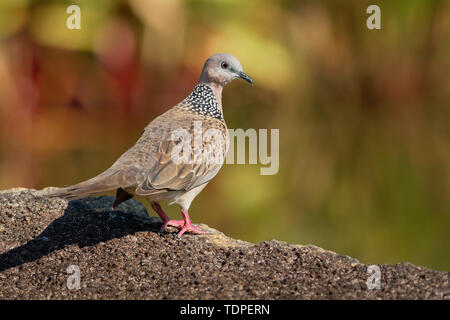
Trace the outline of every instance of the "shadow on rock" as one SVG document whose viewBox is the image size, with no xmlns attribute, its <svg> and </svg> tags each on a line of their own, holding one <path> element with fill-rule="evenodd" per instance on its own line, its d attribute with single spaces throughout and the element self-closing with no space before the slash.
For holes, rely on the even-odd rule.
<svg viewBox="0 0 450 320">
<path fill-rule="evenodd" d="M 113 198 L 107 196 L 95 198 L 85 198 L 81 200 L 70 201 L 65 211 L 63 216 L 55 220 L 40 234 L 35 238 L 24 244 L 0 255 L 0 272 L 38 259 L 49 254 L 55 250 L 59 250 L 69 245 L 76 244 L 80 247 L 92 246 L 100 242 L 104 242 L 115 238 L 119 238 L 140 231 L 151 231 L 158 232 L 162 222 L 157 218 L 149 217 L 145 209 L 139 202 L 132 200 L 122 204 L 115 210 L 109 209 L 112 205 Z"/>
</svg>

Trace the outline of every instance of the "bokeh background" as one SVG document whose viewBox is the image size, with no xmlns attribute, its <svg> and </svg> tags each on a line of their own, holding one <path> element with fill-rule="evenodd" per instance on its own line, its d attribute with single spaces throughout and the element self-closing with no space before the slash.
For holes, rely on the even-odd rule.
<svg viewBox="0 0 450 320">
<path fill-rule="evenodd" d="M 275 239 L 304 244 L 310 243 L 355 257 L 365 263 L 395 263 L 405 261 L 442 270 L 450 270 L 450 1 L 415 1 L 261 1 L 93 0 L 49 1 L 0 0 L 0 190 L 20 186 L 35 188 L 69 185 L 91 177 L 105 169 L 138 138 L 144 126 L 156 116 L 184 98 L 197 83 L 204 60 L 215 52 L 229 52 L 240 59 L 245 71 L 255 79 L 255 86 L 236 80 L 225 89 L 223 99 L 225 117 L 230 128 L 280 128 L 280 171 L 274 176 L 260 176 L 260 165 L 227 165 L 194 202 L 190 211 L 194 222 L 203 222 L 234 237 L 254 242 Z M 68 30 L 66 9 L 71 3 L 81 6 L 81 30 Z M 366 9 L 372 3 L 381 7 L 381 30 L 368 30 Z M 179 214 L 177 206 L 167 207 L 171 218 Z"/>
</svg>

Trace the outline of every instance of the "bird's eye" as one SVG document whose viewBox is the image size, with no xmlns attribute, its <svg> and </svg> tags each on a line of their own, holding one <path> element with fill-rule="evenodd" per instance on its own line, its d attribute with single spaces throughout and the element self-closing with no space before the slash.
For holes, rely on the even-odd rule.
<svg viewBox="0 0 450 320">
<path fill-rule="evenodd" d="M 221 66 L 223 69 L 228 69 L 229 68 L 229 64 L 225 62 L 223 62 L 222 61 Z"/>
</svg>

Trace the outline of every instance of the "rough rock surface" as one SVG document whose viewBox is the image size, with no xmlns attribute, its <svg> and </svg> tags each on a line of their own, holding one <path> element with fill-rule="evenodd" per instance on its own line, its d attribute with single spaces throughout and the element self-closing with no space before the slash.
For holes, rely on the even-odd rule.
<svg viewBox="0 0 450 320">
<path fill-rule="evenodd" d="M 69 202 L 59 199 L 47 199 L 39 192 L 23 189 L 0 192 L 0 299 L 165 299 L 450 299 L 449 272 L 439 272 L 407 263 L 392 265 L 379 265 L 381 272 L 381 289 L 368 290 L 366 283 L 368 266 L 353 259 L 310 245 L 295 245 L 273 240 L 256 244 L 232 239 L 213 229 L 209 235 L 185 235 L 178 240 L 175 232 L 157 234 L 161 223 L 160 219 L 148 217 L 146 210 L 139 202 L 131 200 L 119 206 L 115 211 L 110 210 L 114 198 L 108 197 L 87 198 Z M 66 269 L 72 265 L 79 266 L 81 289 L 68 289 L 67 282 L 71 275 Z"/>
</svg>

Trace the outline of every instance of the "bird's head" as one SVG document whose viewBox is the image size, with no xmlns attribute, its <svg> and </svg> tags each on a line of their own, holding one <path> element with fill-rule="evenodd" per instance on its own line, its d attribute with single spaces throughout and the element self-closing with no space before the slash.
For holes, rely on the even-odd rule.
<svg viewBox="0 0 450 320">
<path fill-rule="evenodd" d="M 240 63 L 238 59 L 232 55 L 224 53 L 218 53 L 220 54 L 215 54 L 209 57 L 206 61 L 203 68 L 202 74 L 200 78 L 200 82 L 208 84 L 214 83 L 219 85 L 223 87 L 229 83 L 233 80 L 237 78 L 241 78 L 252 84 L 253 84 L 253 80 L 244 72 Z"/>
</svg>

